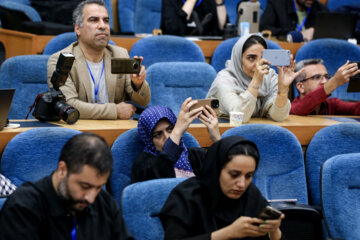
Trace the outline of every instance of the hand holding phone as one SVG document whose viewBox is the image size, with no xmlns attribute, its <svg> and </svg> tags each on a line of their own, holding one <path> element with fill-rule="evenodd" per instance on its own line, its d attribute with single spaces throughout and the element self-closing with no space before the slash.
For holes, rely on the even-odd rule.
<svg viewBox="0 0 360 240">
<path fill-rule="evenodd" d="M 263 58 L 270 62 L 270 65 L 275 66 L 290 66 L 291 56 L 290 50 L 274 49 L 266 49 L 263 51 L 262 58 Z"/>
<path fill-rule="evenodd" d="M 280 218 L 282 212 L 270 206 L 267 206 L 258 214 L 257 218 L 259 218 L 265 220 L 272 220 Z"/>
<path fill-rule="evenodd" d="M 111 73 L 116 74 L 139 74 L 141 69 L 141 60 L 138 58 L 112 58 L 111 61 Z"/>
<path fill-rule="evenodd" d="M 205 105 L 207 105 L 209 106 L 215 111 L 216 115 L 219 115 L 219 100 L 217 99 L 199 99 L 197 103 L 190 108 L 190 112 L 193 108 L 194 109 L 201 107 L 201 106 L 205 108 Z"/>
</svg>

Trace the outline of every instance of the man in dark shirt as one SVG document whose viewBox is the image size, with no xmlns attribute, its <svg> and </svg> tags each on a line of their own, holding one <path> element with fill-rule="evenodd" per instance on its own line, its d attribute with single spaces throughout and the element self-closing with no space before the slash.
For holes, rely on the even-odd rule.
<svg viewBox="0 0 360 240">
<path fill-rule="evenodd" d="M 337 98 L 328 98 L 335 89 L 349 81 L 350 77 L 360 73 L 356 63 L 350 63 L 348 61 L 338 69 L 334 76 L 330 78 L 326 68 L 321 59 L 308 59 L 298 62 L 295 68 L 296 73 L 302 69 L 302 73 L 295 79 L 297 89 L 300 95 L 294 99 L 291 106 L 290 114 L 301 115 L 313 115 L 317 114 L 322 115 L 360 115 L 360 101 L 356 102 L 344 102 Z"/>
<path fill-rule="evenodd" d="M 0 239 L 33 239 L 39 240 L 70 239 L 85 240 L 94 239 L 132 239 L 127 232 L 121 213 L 114 199 L 103 188 L 109 177 L 112 170 L 113 160 L 110 149 L 104 139 L 91 133 L 84 133 L 72 137 L 63 147 L 57 169 L 50 175 L 34 183 L 28 182 L 22 185 L 9 197 L 0 214 Z"/>
<path fill-rule="evenodd" d="M 312 40 L 314 29 L 316 14 L 321 11 L 328 11 L 327 7 L 315 0 L 268 0 L 265 10 L 261 17 L 260 24 L 260 30 L 271 30 L 272 35 L 285 38 L 285 37 L 290 31 L 294 31 L 301 32 L 303 40 L 309 41 Z"/>
</svg>

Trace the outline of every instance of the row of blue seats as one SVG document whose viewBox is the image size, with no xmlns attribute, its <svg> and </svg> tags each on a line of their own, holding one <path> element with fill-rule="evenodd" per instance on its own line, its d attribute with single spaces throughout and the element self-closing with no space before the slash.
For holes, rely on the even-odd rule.
<svg viewBox="0 0 360 240">
<path fill-rule="evenodd" d="M 162 0 L 117 0 L 116 6 L 118 10 L 117 17 L 121 32 L 138 33 L 151 33 L 153 29 L 159 29 L 161 22 L 161 8 Z M 39 14 L 31 6 L 30 0 L 0 0 L 0 6 L 2 6 L 11 9 L 23 11 L 32 21 L 41 21 Z M 243 0 L 228 0 L 224 1 L 230 23 L 236 24 L 237 12 L 236 6 Z M 335 0 L 327 0 L 327 6 L 330 11 L 342 6 L 357 3 L 357 0 L 345 0 L 341 1 Z M 104 0 L 105 4 L 110 16 L 110 25 L 111 29 L 114 29 L 113 11 L 114 3 L 110 0 Z M 267 6 L 267 0 L 259 0 L 261 8 L 261 14 Z"/>
<path fill-rule="evenodd" d="M 234 38 L 223 41 L 215 50 L 212 58 L 211 65 L 205 63 L 204 55 L 198 45 L 184 37 L 161 35 L 163 36 L 153 36 L 141 39 L 134 44 L 130 51 L 130 56 L 144 56 L 143 64 L 147 67 L 147 78 L 152 94 L 150 105 L 156 105 L 167 102 L 169 107 L 177 114 L 183 101 L 190 96 L 194 99 L 200 99 L 205 97 L 207 92 L 216 76 L 216 72 L 225 67 L 226 60 L 230 59 L 232 48 L 238 38 Z M 24 119 L 37 94 L 48 91 L 46 80 L 46 66 L 49 55 L 63 48 L 76 39 L 74 32 L 59 35 L 51 40 L 46 47 L 43 55 L 32 55 L 18 56 L 7 59 L 2 65 L 0 72 L 0 88 L 15 88 L 16 90 L 9 116 L 12 119 Z M 309 58 L 322 58 L 330 74 L 334 74 L 338 68 L 348 60 L 355 61 L 360 61 L 360 47 L 344 40 L 332 39 L 319 39 L 306 44 L 299 49 L 295 57 L 297 61 Z M 347 93 L 347 83 L 334 91 L 331 96 L 345 99 L 360 100 L 360 93 Z M 267 39 L 270 49 L 282 48 L 276 43 Z"/>
<path fill-rule="evenodd" d="M 359 218 L 353 210 L 347 205 L 360 200 L 358 192 L 360 185 L 360 178 L 358 174 L 360 167 L 359 161 L 360 151 L 360 124 L 347 124 L 334 125 L 324 128 L 315 134 L 308 147 L 304 159 L 301 146 L 296 137 L 287 129 L 277 126 L 265 124 L 248 124 L 227 130 L 222 136 L 240 135 L 256 143 L 259 149 L 261 160 L 253 181 L 267 199 L 297 199 L 299 203 L 330 207 L 338 211 L 337 216 L 327 219 L 327 226 L 335 226 L 337 230 L 342 233 L 347 231 L 351 234 L 360 233 L 356 228 L 351 229 L 348 223 Z M 148 232 L 141 229 L 154 229 L 155 237 L 150 239 L 161 239 L 162 229 L 156 216 L 172 188 L 182 180 L 174 179 L 157 180 L 130 185 L 131 168 L 136 156 L 145 148 L 138 136 L 137 129 L 134 128 L 120 135 L 111 147 L 114 159 L 114 168 L 110 181 L 111 191 L 116 201 L 122 204 L 124 217 L 132 234 L 138 239 L 149 239 L 143 236 Z M 61 148 L 70 137 L 81 132 L 76 130 L 61 128 L 38 128 L 25 131 L 15 136 L 5 147 L 1 160 L 1 173 L 9 178 L 14 184 L 18 186 L 25 181 L 35 181 L 51 173 L 56 167 Z M 198 141 L 187 132 L 184 136 L 184 143 L 189 147 L 199 147 Z M 352 159 L 352 165 L 341 167 L 337 167 L 340 155 L 351 153 L 346 158 Z M 325 170 L 322 166 L 326 160 L 333 158 Z M 339 223 L 335 219 L 341 219 Z M 356 239 L 350 237 L 344 239 Z M 148 228 L 149 224 L 154 226 Z M 325 215 L 329 213 L 327 209 Z"/>
</svg>

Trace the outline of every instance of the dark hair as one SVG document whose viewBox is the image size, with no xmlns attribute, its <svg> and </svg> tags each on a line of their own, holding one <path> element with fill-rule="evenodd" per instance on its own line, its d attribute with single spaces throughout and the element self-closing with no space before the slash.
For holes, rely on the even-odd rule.
<svg viewBox="0 0 360 240">
<path fill-rule="evenodd" d="M 253 45 L 257 44 L 261 44 L 266 50 L 267 48 L 267 44 L 265 40 L 261 37 L 256 35 L 252 35 L 254 36 L 249 37 L 245 42 L 243 46 L 242 53 L 243 54 L 247 49 Z"/>
<path fill-rule="evenodd" d="M 85 5 L 92 4 L 97 4 L 106 8 L 103 0 L 85 0 L 78 4 L 78 5 L 73 12 L 73 16 L 72 14 L 73 19 L 73 23 L 74 25 L 76 24 L 80 27 L 82 27 L 84 14 L 83 11 Z"/>
<path fill-rule="evenodd" d="M 98 170 L 98 175 L 103 175 L 107 173 L 111 173 L 113 165 L 113 158 L 109 147 L 105 140 L 101 137 L 92 133 L 84 133 L 73 136 L 65 145 L 62 149 L 59 161 L 65 161 L 67 169 L 69 174 L 72 173 L 77 173 L 81 172 L 83 166 L 88 165 Z"/>
<path fill-rule="evenodd" d="M 225 158 L 223 163 L 223 167 L 229 162 L 231 161 L 234 156 L 239 155 L 249 156 L 254 158 L 256 166 L 255 169 L 257 169 L 260 157 L 259 154 L 258 150 L 255 144 L 254 144 L 250 142 L 242 142 L 238 144 L 237 144 L 230 148 L 227 154 L 227 158 Z"/>
</svg>

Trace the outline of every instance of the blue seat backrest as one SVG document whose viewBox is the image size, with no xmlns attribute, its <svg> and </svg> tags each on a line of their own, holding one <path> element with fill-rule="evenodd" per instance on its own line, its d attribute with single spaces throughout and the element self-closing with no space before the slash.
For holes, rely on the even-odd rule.
<svg viewBox="0 0 360 240">
<path fill-rule="evenodd" d="M 325 161 L 322 167 L 321 184 L 321 196 L 323 213 L 326 225 L 332 239 L 358 239 L 360 235 L 360 219 L 359 215 L 360 189 L 360 153 L 352 153 L 348 154 L 337 155 Z"/>
<path fill-rule="evenodd" d="M 149 83 L 152 95 L 152 97 L 149 106 L 158 105 L 165 105 L 171 108 L 173 112 L 177 115 L 184 100 L 189 97 L 193 99 L 204 99 L 212 83 L 216 76 L 216 73 L 212 66 L 206 63 L 200 62 L 165 62 L 163 63 L 157 63 L 150 66 L 147 71 L 147 79 Z"/>
<path fill-rule="evenodd" d="M 306 204 L 308 203 L 307 187 L 302 149 L 300 144 L 296 137 L 288 130 L 278 126 L 267 124 L 248 124 L 230 129 L 223 133 L 222 137 L 232 136 L 236 135 L 241 136 L 254 142 L 258 147 L 260 155 L 259 165 L 254 177 L 253 181 L 255 184 L 261 191 L 265 198 L 270 199 L 297 199 L 299 203 Z"/>
<path fill-rule="evenodd" d="M 163 179 L 159 179 L 136 183 L 130 185 L 125 188 L 122 196 L 121 203 L 122 211 L 125 222 L 130 232 L 135 239 L 142 239 L 153 240 L 164 239 L 164 231 L 158 215 L 162 207 L 173 188 L 186 179 L 187 178 L 167 178 Z"/>
<path fill-rule="evenodd" d="M 336 155 L 341 154 L 360 152 L 360 124 L 348 123 L 341 124 L 338 124 L 326 127 L 318 131 L 311 140 L 306 151 L 306 157 L 305 164 L 310 196 L 310 204 L 315 205 L 320 205 L 320 170 L 323 163 L 328 159 Z"/>
<path fill-rule="evenodd" d="M 237 19 L 237 7 L 238 3 L 242 1 L 243 0 L 228 0 L 224 1 L 224 2 L 226 9 L 226 11 L 228 16 L 229 22 L 234 25 L 237 25 L 236 21 Z"/>
<path fill-rule="evenodd" d="M 12 57 L 3 62 L 0 71 L 0 88 L 15 88 L 16 90 L 8 117 L 11 119 L 24 119 L 29 111 L 29 108 L 33 103 L 36 97 L 40 93 L 47 92 L 49 89 L 47 83 L 47 62 L 50 55 L 24 55 Z"/>
<path fill-rule="evenodd" d="M 152 33 L 153 29 L 160 29 L 161 21 L 161 12 L 162 0 L 136 0 L 135 10 L 134 17 L 134 29 L 135 33 Z"/>
<path fill-rule="evenodd" d="M 216 72 L 218 72 L 225 68 L 225 65 L 226 61 L 231 59 L 232 50 L 234 46 L 239 39 L 239 37 L 235 37 L 226 40 L 220 43 L 216 48 L 212 56 L 211 63 L 211 65 L 215 68 Z M 271 40 L 266 39 L 267 44 L 269 49 L 281 49 L 281 46 L 277 43 Z"/>
<path fill-rule="evenodd" d="M 122 32 L 134 33 L 134 22 L 135 6 L 136 0 L 118 0 L 118 14 L 120 30 Z"/>
<path fill-rule="evenodd" d="M 360 61 L 360 47 L 354 44 L 348 42 L 344 40 L 336 39 L 331 39 L 319 39 L 311 41 L 302 46 L 297 52 L 295 58 L 296 62 L 306 59 L 315 58 L 320 58 L 324 60 L 324 64 L 328 71 L 328 73 L 333 77 L 339 67 L 346 63 L 347 60 L 354 61 Z M 347 90 L 348 83 L 338 87 L 335 91 L 332 92 L 332 97 L 336 97 L 342 99 L 360 100 L 360 93 L 348 93 Z M 295 96 L 297 96 L 299 92 L 295 91 Z"/>
<path fill-rule="evenodd" d="M 107 9 L 110 20 L 109 25 L 110 23 L 110 29 L 113 29 L 114 24 L 113 23 L 113 19 L 112 4 L 112 0 L 104 0 L 104 2 L 106 9 Z"/>
<path fill-rule="evenodd" d="M 183 37 L 167 35 L 162 35 L 158 36 L 152 36 L 141 39 L 136 42 L 132 47 L 129 54 L 131 57 L 138 56 L 143 56 L 144 58 L 142 64 L 147 67 L 154 63 L 161 62 L 174 62 L 178 61 L 197 62 L 205 62 L 205 58 L 203 53 L 200 47 L 193 42 Z"/>
<path fill-rule="evenodd" d="M 23 132 L 15 136 L 6 146 L 1 158 L 1 173 L 12 181 L 12 183 L 18 186 L 26 181 L 36 181 L 43 177 L 51 174 L 57 167 L 57 166 L 62 148 L 69 139 L 73 136 L 80 133 L 80 131 L 59 127 L 45 127 L 41 128 L 34 128 Z"/>
<path fill-rule="evenodd" d="M 119 202 L 121 194 L 123 190 L 126 186 L 130 184 L 131 178 L 131 172 L 132 166 L 135 160 L 139 154 L 143 151 L 145 146 L 139 137 L 137 128 L 133 128 L 120 135 L 115 141 L 112 146 L 111 150 L 113 155 L 114 161 L 113 172 L 110 178 L 110 183 L 112 194 L 116 201 Z M 200 146 L 196 139 L 189 133 L 185 132 L 183 136 L 184 144 L 188 147 L 198 147 Z"/>
<path fill-rule="evenodd" d="M 360 2 L 357 0 L 341 0 L 343 1 L 335 0 L 328 0 L 326 5 L 330 11 L 332 11 L 336 9 L 337 8 L 344 6 L 348 6 L 357 4 Z"/>
</svg>

